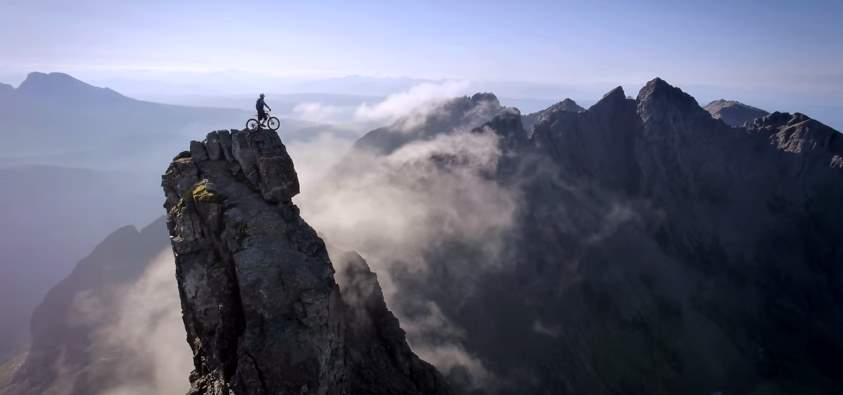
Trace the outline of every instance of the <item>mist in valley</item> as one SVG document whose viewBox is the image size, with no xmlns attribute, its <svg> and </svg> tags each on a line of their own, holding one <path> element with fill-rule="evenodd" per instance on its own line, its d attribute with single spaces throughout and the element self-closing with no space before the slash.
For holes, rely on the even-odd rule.
<svg viewBox="0 0 843 395">
<path fill-rule="evenodd" d="M 339 283 L 360 256 L 374 273 L 388 311 L 377 318 L 400 326 L 399 344 L 436 368 L 455 394 L 592 393 L 834 393 L 841 383 L 833 369 L 843 352 L 840 277 L 843 212 L 840 172 L 843 164 L 843 46 L 839 4 L 823 2 L 764 5 L 749 2 L 653 4 L 574 4 L 570 2 L 357 4 L 353 7 L 324 3 L 119 3 L 91 0 L 74 3 L 14 0 L 0 4 L 0 253 L 0 395 L 143 395 L 188 393 L 196 363 L 184 320 L 175 263 L 161 178 L 175 158 L 198 162 L 206 146 L 190 144 L 217 130 L 243 130 L 261 93 L 281 124 L 278 132 L 299 176 L 293 210 L 325 240 Z M 222 155 L 234 178 L 248 178 L 244 164 Z"/>
</svg>

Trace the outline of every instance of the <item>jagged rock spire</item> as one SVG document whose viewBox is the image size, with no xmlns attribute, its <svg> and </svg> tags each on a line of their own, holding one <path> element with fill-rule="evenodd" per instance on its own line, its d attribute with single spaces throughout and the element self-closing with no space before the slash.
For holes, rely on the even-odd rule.
<svg viewBox="0 0 843 395">
<path fill-rule="evenodd" d="M 176 260 L 177 276 L 185 326 L 194 357 L 195 370 L 190 377 L 192 394 L 356 394 L 373 393 L 446 394 L 450 392 L 438 372 L 411 352 L 396 319 L 385 306 L 376 281 L 364 262 L 355 264 L 355 270 L 344 271 L 345 284 L 367 284 L 364 297 L 343 300 L 324 243 L 301 217 L 291 199 L 300 190 L 293 164 L 277 133 L 268 130 L 212 132 L 204 142 L 191 142 L 190 149 L 176 156 L 163 177 L 169 231 Z M 358 320 L 351 314 L 372 314 L 369 320 Z M 383 374 L 371 374 L 373 365 Z M 356 307 L 355 300 L 368 305 Z"/>
</svg>

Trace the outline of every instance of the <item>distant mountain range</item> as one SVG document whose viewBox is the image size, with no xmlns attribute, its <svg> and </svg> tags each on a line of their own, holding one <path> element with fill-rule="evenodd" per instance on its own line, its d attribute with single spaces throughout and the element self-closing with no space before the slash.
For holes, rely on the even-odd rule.
<svg viewBox="0 0 843 395">
<path fill-rule="evenodd" d="M 125 171 L 102 171 L 42 165 L 18 165 L 0 168 L 0 220 L 4 224 L 0 234 L 0 314 L 4 318 L 0 327 L 0 358 L 26 345 L 29 322 L 32 311 L 48 290 L 70 272 L 74 263 L 85 255 L 106 235 L 118 227 L 128 224 L 149 222 L 161 213 L 160 205 L 154 203 L 157 195 L 152 187 L 156 184 L 144 185 L 137 173 Z"/>
<path fill-rule="evenodd" d="M 127 377 L 135 377 L 143 390 L 142 384 L 154 383 L 154 369 L 147 366 L 135 347 L 112 340 L 120 336 L 107 328 L 120 325 L 123 298 L 153 264 L 153 259 L 164 250 L 168 239 L 163 218 L 139 230 L 132 226 L 121 227 L 106 237 L 85 258 L 78 262 L 69 275 L 53 287 L 35 311 L 31 320 L 32 343 L 23 356 L 23 361 L 9 377 L 0 377 L 0 383 L 7 381 L 7 388 L 0 387 L 0 394 L 100 394 L 110 388 L 129 387 L 137 383 L 128 382 Z M 134 306 L 135 314 L 157 306 Z M 150 303 L 167 299 L 161 295 L 147 295 L 156 297 Z M 154 328 L 154 322 L 136 322 Z M 156 320 L 153 315 L 145 320 Z M 167 314 L 166 309 L 157 314 Z"/>
<path fill-rule="evenodd" d="M 6 85 L 0 86 L 0 178 L 3 186 L 0 196 L 0 220 L 5 226 L 0 232 L 0 294 L 0 314 L 5 318 L 0 326 L 0 358 L 26 345 L 29 319 L 33 309 L 49 289 L 72 269 L 73 263 L 85 255 L 102 238 L 119 226 L 148 223 L 161 214 L 160 205 L 154 202 L 161 160 L 168 160 L 166 150 L 170 143 L 183 140 L 194 126 L 242 123 L 245 118 L 239 111 L 194 108 L 150 103 L 129 98 L 107 88 L 94 87 L 63 73 L 32 73 L 16 88 Z"/>
<path fill-rule="evenodd" d="M 131 163 L 143 163 L 146 158 L 137 154 L 155 152 L 174 138 L 186 136 L 198 126 L 204 129 L 218 124 L 232 125 L 243 123 L 244 113 L 240 111 L 185 107 L 146 102 L 126 97 L 110 89 L 94 87 L 63 73 L 31 73 L 15 90 L 7 86 L 0 90 L 0 138 L 5 142 L 0 149 L 0 158 L 63 165 L 92 165 L 91 157 L 97 157 L 98 165 L 114 167 Z"/>
<path fill-rule="evenodd" d="M 341 163 L 299 201 L 303 217 L 329 242 L 359 250 L 377 274 L 389 307 L 400 320 L 412 350 L 440 369 L 456 393 L 485 394 L 835 393 L 842 383 L 834 364 L 843 356 L 843 293 L 843 205 L 843 135 L 806 115 L 775 112 L 751 118 L 757 109 L 727 101 L 703 109 L 692 96 L 660 79 L 653 79 L 632 99 L 619 87 L 585 110 L 570 99 L 535 113 L 523 114 L 487 92 L 458 98 L 416 112 L 361 137 Z M 60 384 L 83 393 L 104 389 L 112 365 L 132 366 L 133 355 L 116 350 L 109 365 L 91 360 L 84 345 L 100 325 L 68 323 L 74 315 L 60 313 L 80 304 L 67 302 L 137 277 L 160 247 L 159 234 L 151 227 L 141 232 L 120 229 L 50 294 L 34 318 L 35 354 L 16 370 L 8 394 L 38 393 Z M 49 353 L 64 349 L 76 355 L 73 384 L 60 383 Z M 134 258 L 110 271 L 108 261 L 125 254 Z M 51 334 L 49 328 L 74 328 L 76 338 Z M 136 369 L 136 378 L 149 375 L 149 366 Z M 241 298 L 255 298 L 255 292 L 243 292 Z"/>
</svg>

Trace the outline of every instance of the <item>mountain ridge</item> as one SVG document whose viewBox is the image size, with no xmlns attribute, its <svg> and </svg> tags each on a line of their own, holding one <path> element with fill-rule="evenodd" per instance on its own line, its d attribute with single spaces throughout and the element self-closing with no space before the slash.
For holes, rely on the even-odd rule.
<svg viewBox="0 0 843 395">
<path fill-rule="evenodd" d="M 740 126 L 757 118 L 765 116 L 769 114 L 767 111 L 732 100 L 719 99 L 711 102 L 703 107 L 716 119 L 720 119 L 734 127 Z"/>
<path fill-rule="evenodd" d="M 433 238 L 437 249 L 413 258 L 425 261 L 424 275 L 402 276 L 400 261 L 389 271 L 395 287 L 406 293 L 400 299 L 436 304 L 447 321 L 469 335 L 458 344 L 491 371 L 497 381 L 482 386 L 492 393 L 651 393 L 793 391 L 828 393 L 838 380 L 826 366 L 843 351 L 840 340 L 823 328 L 840 328 L 840 264 L 843 260 L 843 211 L 838 203 L 843 197 L 839 132 L 801 114 L 774 114 L 737 129 L 711 117 L 692 96 L 660 79 L 653 79 L 631 100 L 617 87 L 584 112 L 556 112 L 537 123 L 528 139 L 522 122 L 513 122 L 511 109 L 488 114 L 471 133 L 496 135 L 500 152 L 497 166 L 481 176 L 514 191 L 521 200 L 511 232 L 505 238 L 503 262 L 483 262 L 489 257 L 465 255 L 462 240 Z M 409 145 L 464 133 L 460 123 L 440 124 L 435 132 L 403 143 Z M 459 174 L 467 162 L 431 154 L 430 164 Z M 355 176 L 346 162 L 337 175 L 346 184 L 364 183 L 368 173 Z M 387 165 L 401 146 L 373 155 Z M 412 303 L 394 305 L 399 316 L 413 316 Z M 474 282 L 456 284 L 454 274 L 469 271 Z M 422 178 L 413 193 L 430 188 Z M 746 354 L 748 349 L 765 349 L 764 355 Z M 377 266 L 393 267 L 388 258 Z M 485 266 L 500 268 L 473 273 Z"/>
<path fill-rule="evenodd" d="M 86 394 L 99 392 L 113 386 L 122 385 L 112 370 L 121 363 L 130 363 L 130 351 L 111 346 L 108 354 L 117 361 L 105 362 L 101 360 L 103 350 L 97 349 L 99 332 L 109 324 L 115 307 L 108 305 L 124 286 L 135 281 L 144 271 L 151 260 L 165 248 L 167 241 L 163 216 L 150 224 L 140 229 L 132 225 L 121 227 L 108 235 L 83 259 L 79 261 L 71 273 L 51 289 L 33 313 L 31 321 L 32 343 L 23 362 L 15 371 L 6 387 L 0 388 L 0 392 L 7 394 L 37 394 L 58 392 L 72 394 Z"/>
<path fill-rule="evenodd" d="M 109 88 L 99 88 L 86 83 L 71 76 L 69 74 L 56 72 L 47 73 L 37 72 L 31 72 L 27 76 L 19 85 L 15 90 L 19 94 L 38 97 L 42 99 L 53 96 L 57 94 L 62 95 L 71 94 L 75 96 L 88 97 L 96 97 L 101 100 L 105 101 L 112 100 L 133 100 Z"/>
<path fill-rule="evenodd" d="M 476 222 L 485 212 L 456 207 L 430 178 L 472 172 L 518 198 L 513 220 L 500 240 L 502 253 L 484 254 L 445 227 L 432 229 L 447 238 L 428 240 L 420 255 L 388 257 L 397 260 L 424 260 L 426 271 L 402 271 L 405 266 L 376 261 L 377 276 L 357 252 L 332 252 L 302 221 L 290 200 L 299 190 L 295 169 L 279 139 L 268 132 L 218 131 L 175 157 L 163 179 L 167 200 L 185 316 L 196 358 L 192 393 L 213 393 L 239 386 L 246 394 L 287 385 L 294 389 L 351 388 L 351 394 L 387 388 L 383 393 L 445 391 L 442 376 L 412 353 L 431 338 L 442 342 L 451 332 L 462 333 L 453 346 L 471 359 L 432 360 L 457 393 L 497 394 L 562 393 L 812 392 L 828 393 L 840 383 L 832 367 L 843 351 L 835 330 L 842 329 L 840 284 L 843 150 L 838 132 L 802 114 L 773 113 L 737 129 L 710 117 L 690 95 L 660 79 L 649 82 L 636 99 L 627 98 L 622 89 L 613 90 L 585 111 L 551 111 L 527 133 L 521 112 L 494 102 L 485 94 L 463 97 L 429 110 L 411 123 L 411 137 L 392 141 L 391 133 L 404 133 L 407 119 L 368 135 L 364 143 L 384 150 L 355 147 L 369 157 L 361 164 L 375 169 L 399 158 L 405 145 L 424 146 L 423 155 L 397 164 L 402 178 L 411 180 L 411 194 L 430 194 L 433 202 L 461 215 L 456 221 L 435 211 L 430 223 Z M 260 343 L 273 340 L 240 324 L 250 319 L 252 328 L 274 326 L 295 333 L 300 324 L 291 315 L 317 326 L 293 336 L 308 345 L 312 334 L 328 347 L 315 351 Z M 462 152 L 481 140 L 444 138 L 493 136 L 496 150 L 492 168 L 480 167 Z M 324 355 L 327 349 L 347 356 L 278 373 L 268 363 L 299 355 Z M 351 154 L 336 171 L 345 184 L 365 187 L 366 174 Z M 396 315 L 410 328 L 418 325 L 419 306 L 436 306 L 435 327 L 409 336 L 400 329 Z M 386 308 L 378 276 L 400 294 Z M 219 338 L 204 329 L 222 304 Z M 468 188 L 457 192 L 475 199 L 497 193 Z M 390 352 L 417 369 L 409 372 L 388 361 Z M 231 261 L 246 278 L 234 279 L 229 274 Z M 322 322 L 344 324 L 346 329 L 323 329 Z M 481 375 L 465 362 L 477 361 L 487 374 Z M 318 285 L 299 293 L 312 274 Z M 422 171 L 414 181 L 416 167 L 441 169 L 441 173 Z M 413 228 L 426 225 L 426 218 L 413 217 Z M 468 145 L 441 151 L 439 143 Z M 472 185 L 478 179 L 456 179 L 459 186 Z M 378 373 L 397 371 L 388 383 Z M 227 297 L 226 289 L 241 295 L 240 299 Z M 330 191 L 347 200 L 337 185 Z M 214 290 L 198 297 L 191 290 Z M 342 299 L 334 307 L 321 301 Z M 275 295 L 265 303 L 259 293 Z M 198 286 L 209 279 L 222 283 Z"/>
</svg>

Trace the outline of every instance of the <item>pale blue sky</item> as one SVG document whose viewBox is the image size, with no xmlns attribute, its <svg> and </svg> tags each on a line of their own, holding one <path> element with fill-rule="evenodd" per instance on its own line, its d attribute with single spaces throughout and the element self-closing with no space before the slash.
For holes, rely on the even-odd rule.
<svg viewBox="0 0 843 395">
<path fill-rule="evenodd" d="M 843 103 L 843 2 L 839 1 L 477 1 L 229 1 L 146 1 L 82 0 L 71 1 L 1 0 L 0 5 L 0 81 L 17 82 L 30 70 L 63 71 L 88 79 L 125 78 L 146 73 L 160 79 L 180 79 L 186 73 L 229 71 L 256 76 L 320 77 L 349 75 L 398 76 L 494 81 L 512 81 L 609 86 L 641 83 L 658 75 L 679 86 L 728 87 L 734 91 L 750 91 L 797 96 L 816 103 Z"/>
</svg>

